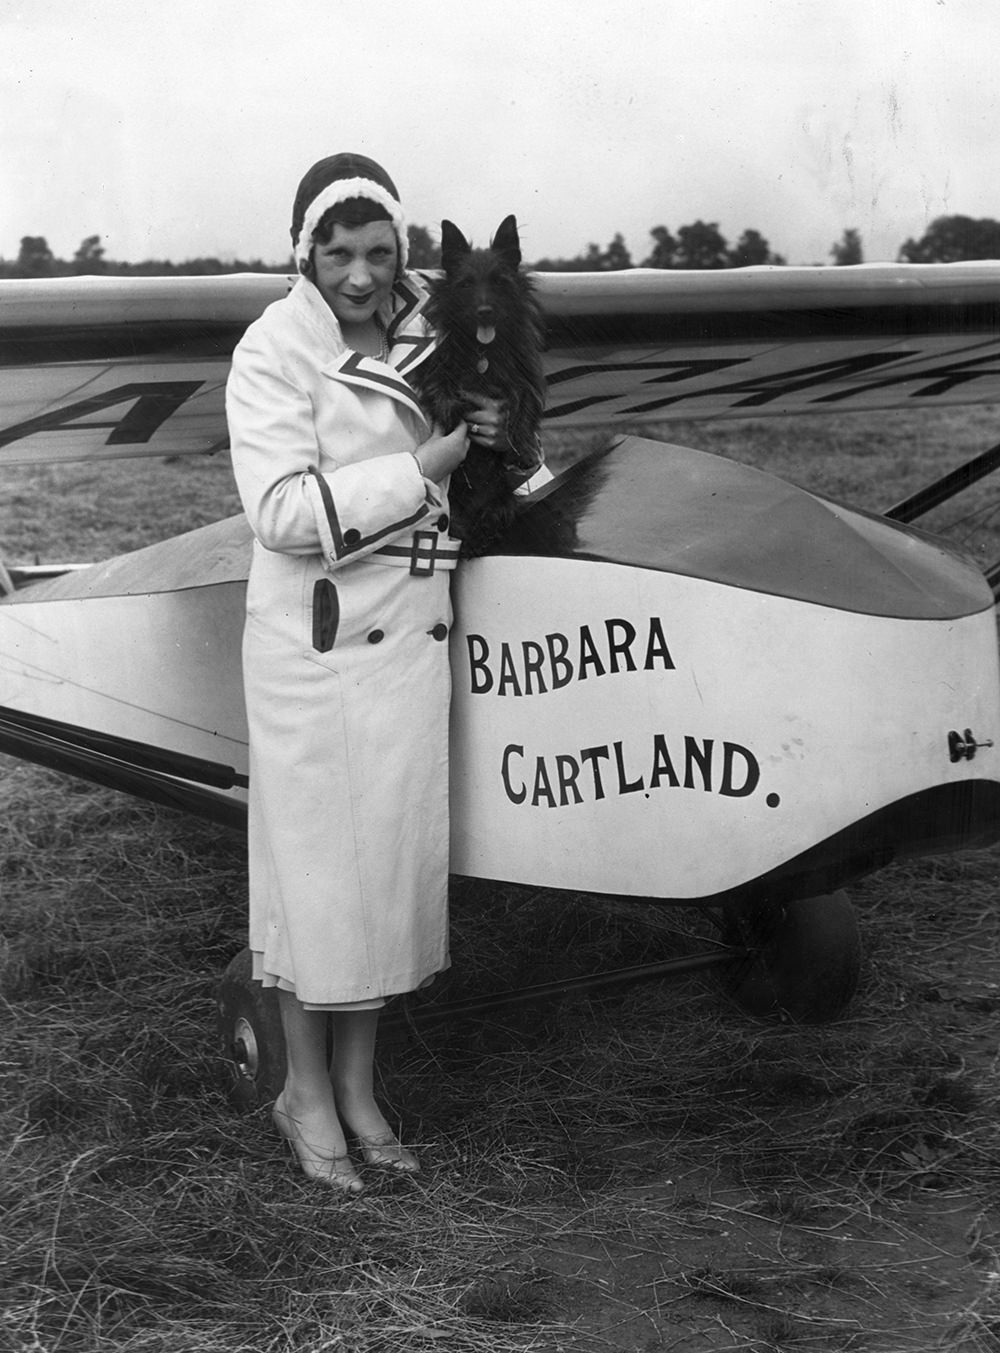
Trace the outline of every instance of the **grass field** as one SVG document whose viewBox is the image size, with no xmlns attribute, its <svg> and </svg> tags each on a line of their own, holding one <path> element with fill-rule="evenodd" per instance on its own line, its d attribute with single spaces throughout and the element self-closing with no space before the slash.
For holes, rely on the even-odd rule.
<svg viewBox="0 0 1000 1353">
<path fill-rule="evenodd" d="M 865 950 L 862 988 L 846 1017 L 829 1026 L 758 1025 L 727 1002 L 715 980 L 691 976 L 449 1024 L 387 1029 L 381 1057 L 384 1100 L 426 1162 L 420 1178 L 374 1181 L 362 1198 L 344 1202 L 292 1172 L 262 1109 L 240 1114 L 229 1100 L 231 1076 L 214 1034 L 215 981 L 244 940 L 244 841 L 234 833 L 0 757 L 0 1021 L 3 1133 L 0 1349 L 29 1353 L 445 1353 L 767 1350 L 990 1353 L 1000 1348 L 1000 849 L 931 858 L 884 870 L 855 889 Z M 677 955 L 696 943 L 706 924 L 698 914 L 469 883 L 454 887 L 453 997 Z M 0 547 L 10 561 L 99 558 L 237 510 L 225 459 L 6 471 L 0 509 Z M 660 427 L 657 436 L 743 459 L 860 506 L 886 508 L 940 471 L 999 439 L 997 409 Z M 997 489 L 985 485 L 935 514 L 935 524 L 986 562 L 1000 556 Z M 597 437 L 552 438 L 556 460 L 575 457 Z"/>
</svg>

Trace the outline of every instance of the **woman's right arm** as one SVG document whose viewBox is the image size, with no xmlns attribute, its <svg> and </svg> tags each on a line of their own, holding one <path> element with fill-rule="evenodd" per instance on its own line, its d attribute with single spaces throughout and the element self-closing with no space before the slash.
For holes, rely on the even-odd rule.
<svg viewBox="0 0 1000 1353">
<path fill-rule="evenodd" d="M 234 354 L 226 395 L 233 468 L 244 509 L 257 539 L 268 549 L 295 554 L 323 553 L 328 568 L 351 562 L 414 528 L 439 507 L 439 501 L 423 475 L 431 476 L 438 455 L 430 443 L 423 474 L 415 457 L 407 451 L 347 464 L 320 472 L 320 456 L 311 397 L 265 335 L 250 331 Z"/>
<path fill-rule="evenodd" d="M 464 460 L 469 448 L 469 438 L 467 424 L 461 421 L 447 434 L 436 423 L 433 429 L 432 437 L 420 445 L 414 453 L 423 477 L 435 483 L 440 483 L 456 469 Z"/>
</svg>

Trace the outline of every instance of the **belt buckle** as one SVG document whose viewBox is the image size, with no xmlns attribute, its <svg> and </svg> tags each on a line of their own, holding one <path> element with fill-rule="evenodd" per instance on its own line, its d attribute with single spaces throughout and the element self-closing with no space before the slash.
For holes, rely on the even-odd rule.
<svg viewBox="0 0 1000 1353">
<path fill-rule="evenodd" d="M 433 576 L 435 569 L 437 549 L 439 537 L 437 532 L 418 530 L 413 532 L 413 539 L 411 550 L 410 575 L 415 576 Z"/>
</svg>

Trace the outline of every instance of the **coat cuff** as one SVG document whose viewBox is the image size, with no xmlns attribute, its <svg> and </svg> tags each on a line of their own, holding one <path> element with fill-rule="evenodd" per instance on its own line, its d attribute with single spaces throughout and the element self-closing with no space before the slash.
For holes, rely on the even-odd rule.
<svg viewBox="0 0 1000 1353">
<path fill-rule="evenodd" d="M 407 452 L 376 458 L 323 473 L 311 465 L 305 477 L 306 494 L 313 512 L 323 557 L 327 567 L 337 567 L 363 557 L 400 535 L 409 532 L 429 515 L 434 504 L 414 458 Z"/>
<path fill-rule="evenodd" d="M 532 445 L 524 448 L 519 454 L 515 454 L 504 460 L 504 469 L 508 487 L 515 490 L 533 478 L 544 465 L 544 453 L 540 437 L 536 434 Z"/>
</svg>

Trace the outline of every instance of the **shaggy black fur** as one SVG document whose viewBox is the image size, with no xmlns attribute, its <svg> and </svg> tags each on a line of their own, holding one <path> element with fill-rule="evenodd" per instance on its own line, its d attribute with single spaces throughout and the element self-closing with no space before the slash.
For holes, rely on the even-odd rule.
<svg viewBox="0 0 1000 1353">
<path fill-rule="evenodd" d="M 440 339 L 433 353 L 409 376 L 433 421 L 448 431 L 476 405 L 478 396 L 488 396 L 506 403 L 506 445 L 493 450 L 473 443 L 462 466 L 452 475 L 450 489 L 453 534 L 463 539 L 462 556 L 472 557 L 486 552 L 501 537 L 514 515 L 513 483 L 519 482 L 518 471 L 530 471 L 539 459 L 538 431 L 544 405 L 544 381 L 541 362 L 543 323 L 529 277 L 520 269 L 521 255 L 515 216 L 504 219 L 489 248 L 473 248 L 452 222 L 442 221 L 442 275 L 432 282 L 425 314 Z"/>
</svg>

